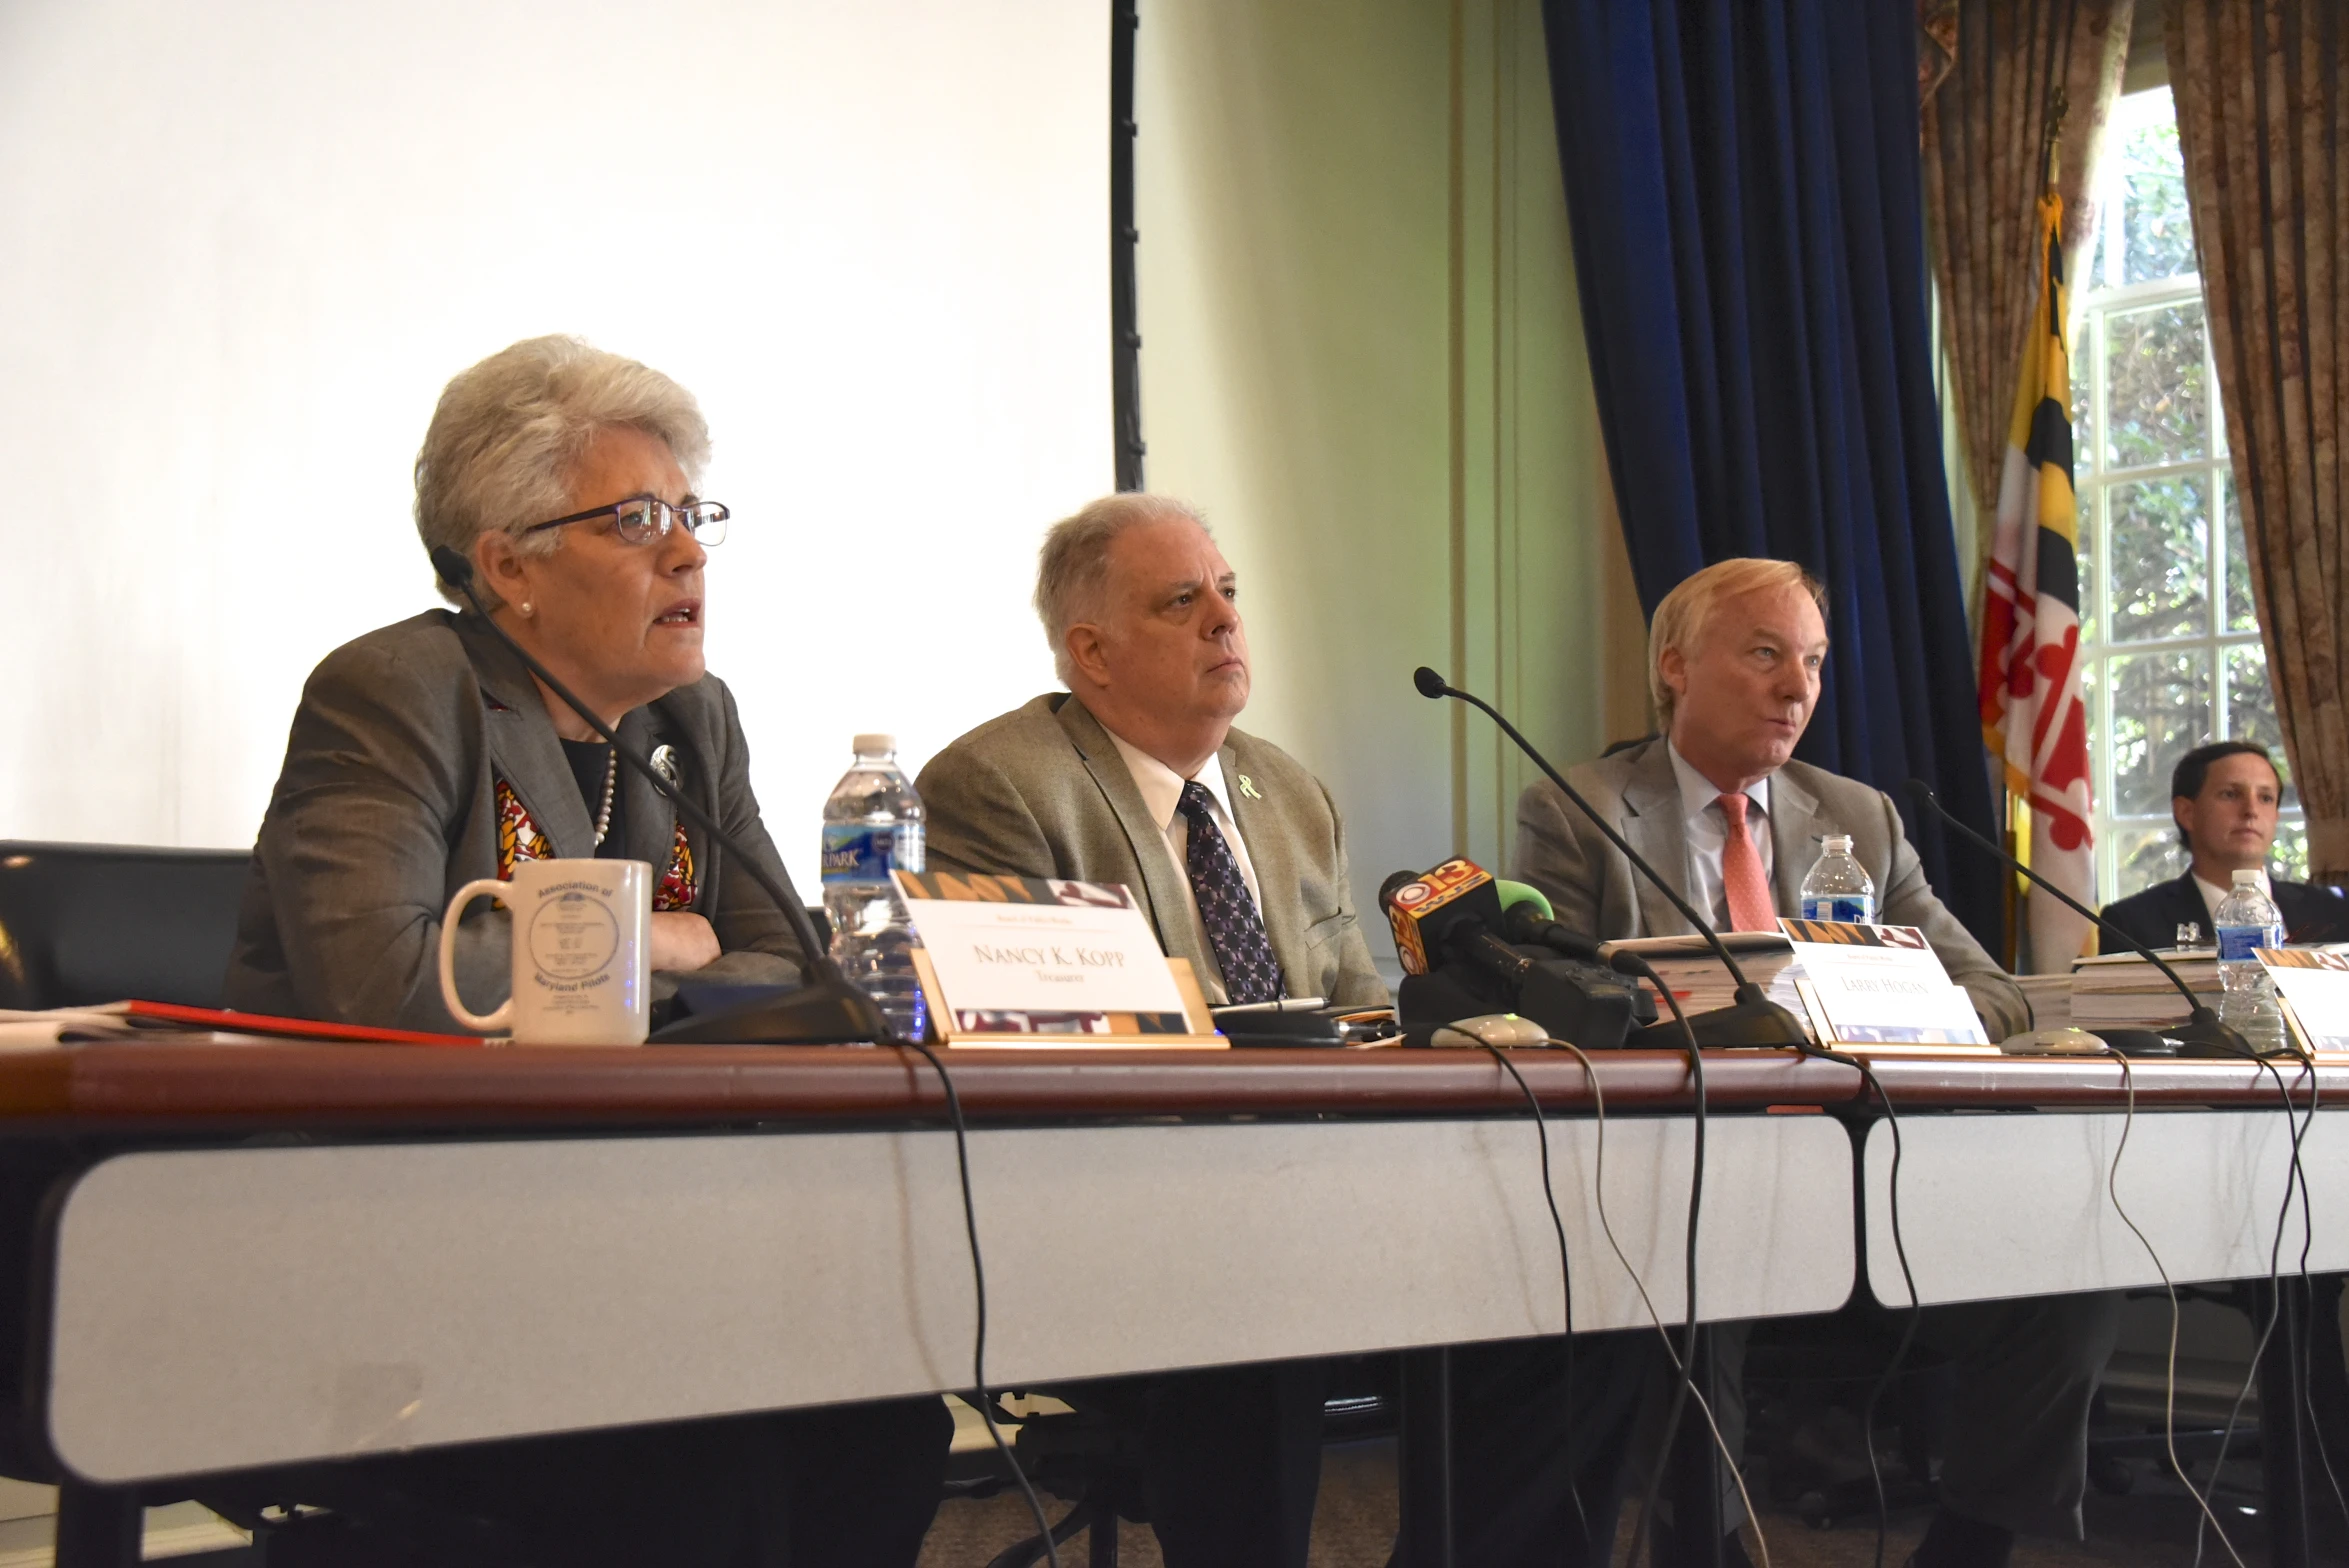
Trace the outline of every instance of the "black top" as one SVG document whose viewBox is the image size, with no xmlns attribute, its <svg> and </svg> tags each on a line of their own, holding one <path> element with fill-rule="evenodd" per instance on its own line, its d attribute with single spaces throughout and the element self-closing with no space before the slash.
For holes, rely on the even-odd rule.
<svg viewBox="0 0 2349 1568">
<path fill-rule="evenodd" d="M 2177 926 L 2190 921 L 2202 927 L 2205 943 L 2213 939 L 2208 911 L 2190 872 L 2107 906 L 2101 913 L 2146 946 L 2160 949 L 2174 946 Z M 2349 940 L 2349 898 L 2331 887 L 2290 882 L 2271 877 L 2271 892 L 2285 925 L 2287 942 L 2324 943 Z M 2120 950 L 2108 940 L 2104 951 Z"/>
<path fill-rule="evenodd" d="M 602 807 L 606 782 L 614 762 L 612 745 L 602 741 L 578 741 L 563 739 L 561 745 L 582 796 L 591 824 L 595 822 Z M 627 838 L 625 830 L 625 793 L 615 776 L 608 830 L 596 850 L 596 858 L 623 858 L 626 854 Z"/>
</svg>

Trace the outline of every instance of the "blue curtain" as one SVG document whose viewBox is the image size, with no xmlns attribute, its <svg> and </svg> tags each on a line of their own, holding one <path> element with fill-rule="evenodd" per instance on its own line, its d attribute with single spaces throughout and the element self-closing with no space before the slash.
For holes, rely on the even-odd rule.
<svg viewBox="0 0 2349 1568">
<path fill-rule="evenodd" d="M 1544 0 L 1552 89 L 1584 318 L 1604 437 L 1634 576 L 1648 614 L 1671 587 L 1712 560 L 1753 554 L 1800 561 L 1829 587 L 1831 650 L 1819 707 L 1797 753 L 1801 759 L 1892 791 L 1922 776 L 1963 819 L 1990 833 L 1991 799 L 1977 715 L 1970 641 L 1945 483 L 1929 341 L 1913 5 L 1882 0 Z M 1998 871 L 1901 802 L 1915 843 L 1943 900 L 1995 954 L 2004 944 Z"/>
</svg>

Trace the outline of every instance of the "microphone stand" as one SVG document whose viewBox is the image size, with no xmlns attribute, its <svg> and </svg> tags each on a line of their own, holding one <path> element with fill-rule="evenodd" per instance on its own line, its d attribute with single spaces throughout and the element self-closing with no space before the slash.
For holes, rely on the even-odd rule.
<svg viewBox="0 0 2349 1568">
<path fill-rule="evenodd" d="M 1483 699 L 1447 684 L 1433 669 L 1422 665 L 1413 673 L 1416 690 L 1432 700 L 1448 697 L 1463 701 L 1485 713 L 1542 772 L 1669 902 L 1698 935 L 1703 937 L 1734 982 L 1734 1005 L 1699 1015 L 1687 1021 L 1699 1045 L 1722 1047 L 1776 1047 L 1809 1050 L 1812 1043 L 1799 1020 L 1748 979 L 1718 934 L 1659 872 L 1651 866 L 1507 719 Z"/>
<path fill-rule="evenodd" d="M 2154 966 L 2184 997 L 2192 1010 L 2187 1024 L 2174 1031 L 2164 1031 L 2181 1042 L 2183 1055 L 2192 1057 L 2257 1058 L 2247 1040 L 2206 1005 L 2170 964 L 2150 949 L 1950 812 L 1923 779 L 1910 778 L 1903 790 L 1981 849 L 2022 874 L 2062 903 L 2123 943 Z"/>
<path fill-rule="evenodd" d="M 707 811 L 678 790 L 643 758 L 619 742 L 619 736 L 493 618 L 475 590 L 472 562 L 448 546 L 436 546 L 430 555 L 439 578 L 467 599 L 492 634 L 662 796 L 726 850 L 777 905 L 806 957 L 806 984 L 785 996 L 674 1025 L 660 1032 L 660 1043 L 765 1044 L 881 1043 L 890 1039 L 890 1023 L 872 998 L 852 984 L 825 949 L 785 870 L 778 881 Z"/>
</svg>

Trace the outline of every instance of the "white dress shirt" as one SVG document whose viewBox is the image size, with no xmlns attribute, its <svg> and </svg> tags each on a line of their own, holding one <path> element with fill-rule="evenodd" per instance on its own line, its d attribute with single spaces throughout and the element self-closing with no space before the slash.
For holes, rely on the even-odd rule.
<svg viewBox="0 0 2349 1568">
<path fill-rule="evenodd" d="M 1210 813 L 1233 856 L 1250 897 L 1262 917 L 1262 896 L 1249 851 L 1229 809 L 1227 788 L 1218 755 L 1211 755 L 1190 781 L 1112 732 L 1110 737 L 1122 757 L 1152 819 L 1159 824 L 1172 856 L 1197 947 L 1211 972 L 1200 976 L 1203 988 L 1218 1002 L 1225 996 L 1213 948 L 1206 935 L 1187 870 L 1188 819 L 1179 808 L 1186 781 L 1199 783 L 1210 796 Z"/>
<path fill-rule="evenodd" d="M 2220 887 L 2195 874 L 2193 880 L 2209 917 L 2201 938 L 2206 943 L 2215 942 L 2217 927 L 2216 911 L 2219 905 L 2232 891 L 2232 886 Z M 2259 884 L 2264 894 L 2273 902 L 2273 891 L 2267 871 L 2263 867 L 2259 873 Z"/>
<path fill-rule="evenodd" d="M 1668 740 L 1668 752 L 1680 790 L 1689 860 L 1686 894 L 1690 903 L 1705 914 L 1717 931 L 1732 929 L 1723 870 L 1723 859 L 1729 830 L 1727 817 L 1719 802 L 1723 792 L 1686 760 Z M 1744 792 L 1750 803 L 1746 816 L 1747 830 L 1759 856 L 1766 886 L 1771 886 L 1775 855 L 1769 825 L 1769 778 L 1751 783 Z"/>
</svg>

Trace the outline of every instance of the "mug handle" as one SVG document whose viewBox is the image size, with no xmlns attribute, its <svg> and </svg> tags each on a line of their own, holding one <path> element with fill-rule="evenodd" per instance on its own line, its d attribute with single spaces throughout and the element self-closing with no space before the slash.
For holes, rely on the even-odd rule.
<svg viewBox="0 0 2349 1568">
<path fill-rule="evenodd" d="M 482 894 L 497 896 L 511 889 L 511 884 L 494 878 L 471 881 L 455 894 L 446 911 L 440 935 L 438 969 L 441 992 L 446 1008 L 457 1021 L 469 1029 L 483 1033 L 495 1033 L 509 1028 L 514 1006 L 512 995 L 491 1014 L 482 1017 L 467 1010 L 459 997 L 454 972 L 454 947 L 460 912 L 471 899 Z"/>
</svg>

